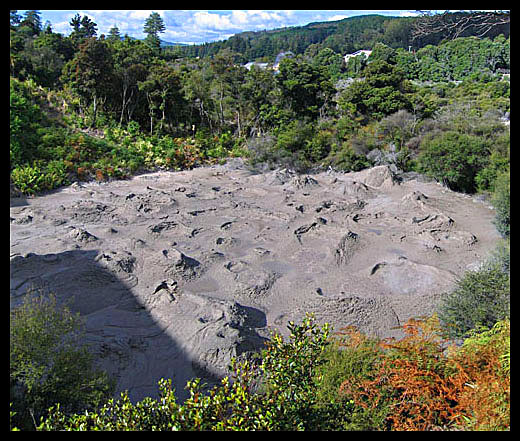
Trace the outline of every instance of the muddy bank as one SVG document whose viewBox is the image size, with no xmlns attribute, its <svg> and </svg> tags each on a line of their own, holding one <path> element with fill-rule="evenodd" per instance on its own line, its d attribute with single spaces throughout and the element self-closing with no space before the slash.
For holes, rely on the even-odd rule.
<svg viewBox="0 0 520 441">
<path fill-rule="evenodd" d="M 331 323 L 335 329 L 351 324 L 380 337 L 400 335 L 395 327 L 412 317 L 432 313 L 441 293 L 451 288 L 456 278 L 488 255 L 499 236 L 491 222 L 495 213 L 483 203 L 420 178 L 399 180 L 385 165 L 355 173 L 326 172 L 301 176 L 284 169 L 255 174 L 236 160 L 224 165 L 179 172 L 159 172 L 138 176 L 127 181 L 75 184 L 42 197 L 11 199 L 11 306 L 19 304 L 28 288 L 40 287 L 56 294 L 61 301 L 71 301 L 72 308 L 86 318 L 87 337 L 101 365 L 118 378 L 118 391 L 128 389 L 133 400 L 157 394 L 157 379 L 172 376 L 179 397 L 183 399 L 185 380 L 199 375 L 210 382 L 225 374 L 230 357 L 261 347 L 273 328 L 285 334 L 288 320 L 300 320 L 306 312 L 314 312 L 319 321 Z"/>
</svg>

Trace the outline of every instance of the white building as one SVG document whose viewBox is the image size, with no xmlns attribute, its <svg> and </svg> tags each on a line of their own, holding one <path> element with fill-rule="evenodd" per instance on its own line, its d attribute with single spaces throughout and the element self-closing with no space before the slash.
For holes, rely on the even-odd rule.
<svg viewBox="0 0 520 441">
<path fill-rule="evenodd" d="M 242 66 L 244 67 L 248 70 L 250 70 L 253 65 L 254 65 L 260 68 L 261 69 L 265 69 L 268 67 L 268 63 L 253 62 L 249 62 Z"/>
<path fill-rule="evenodd" d="M 349 59 L 360 55 L 364 55 L 367 58 L 371 55 L 372 51 L 370 50 L 359 50 L 351 54 L 347 54 L 344 56 L 344 60 L 346 64 L 347 63 Z"/>
</svg>

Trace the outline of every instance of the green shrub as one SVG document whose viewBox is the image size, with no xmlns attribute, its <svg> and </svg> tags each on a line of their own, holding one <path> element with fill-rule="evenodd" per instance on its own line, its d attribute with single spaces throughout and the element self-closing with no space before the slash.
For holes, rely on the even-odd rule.
<svg viewBox="0 0 520 441">
<path fill-rule="evenodd" d="M 475 179 L 479 171 L 488 164 L 488 143 L 480 137 L 465 134 L 454 131 L 447 131 L 439 134 L 427 135 L 422 141 L 420 147 L 420 153 L 417 159 L 418 171 L 424 173 L 449 186 L 452 190 L 470 193 L 474 192 L 476 188 Z"/>
<path fill-rule="evenodd" d="M 341 144 L 341 146 L 334 146 L 324 162 L 325 166 L 330 166 L 336 169 L 347 171 L 359 171 L 370 166 L 371 164 L 364 154 L 359 154 L 354 151 L 349 141 L 348 141 Z"/>
<path fill-rule="evenodd" d="M 17 414 L 11 420 L 21 429 L 31 428 L 33 422 L 37 421 L 50 406 L 61 403 L 61 408 L 67 412 L 78 412 L 98 405 L 109 397 L 113 390 L 113 384 L 104 373 L 93 369 L 92 358 L 86 347 L 79 344 L 81 333 L 81 321 L 79 315 L 72 314 L 67 308 L 59 307 L 52 295 L 47 298 L 41 293 L 34 295 L 27 294 L 27 299 L 23 305 L 12 310 L 10 317 L 10 399 Z"/>
<path fill-rule="evenodd" d="M 11 179 L 14 185 L 24 194 L 34 194 L 37 192 L 42 190 L 43 177 L 41 168 L 36 165 L 26 165 L 15 168 L 11 172 Z"/>
<path fill-rule="evenodd" d="M 11 77 L 10 82 L 10 155 L 11 169 L 33 159 L 39 140 L 37 130 L 40 126 L 40 122 L 43 116 L 39 106 L 34 102 L 29 89 L 26 84 Z"/>
<path fill-rule="evenodd" d="M 509 169 L 498 176 L 495 182 L 495 191 L 492 198 L 492 203 L 495 208 L 496 212 L 494 223 L 498 231 L 503 236 L 501 237 L 509 238 L 510 232 L 510 176 Z"/>
<path fill-rule="evenodd" d="M 264 352 L 261 361 L 249 360 L 233 361 L 231 366 L 232 378 L 226 377 L 218 385 L 205 394 L 199 378 L 188 382 L 187 387 L 190 395 L 182 405 L 177 403 L 170 381 L 160 380 L 160 395 L 158 399 L 147 398 L 135 404 L 131 403 L 126 392 L 118 400 L 111 399 L 99 409 L 68 415 L 62 410 L 62 406 L 55 406 L 40 426 L 41 430 L 275 430 L 289 430 L 327 428 L 327 420 L 324 416 L 332 411 L 340 412 L 340 408 L 317 407 L 316 392 L 320 379 L 317 369 L 324 362 L 322 355 L 326 346 L 329 332 L 327 324 L 319 328 L 311 317 L 306 317 L 301 325 L 289 324 L 291 334 L 287 342 L 278 335 L 274 335 Z M 258 391 L 259 383 L 262 390 Z"/>
<path fill-rule="evenodd" d="M 383 353 L 379 345 L 378 339 L 364 335 L 352 327 L 347 327 L 333 335 L 332 344 L 327 347 L 323 355 L 325 362 L 319 369 L 320 381 L 317 387 L 316 395 L 321 408 L 336 408 L 335 414 L 329 415 L 328 426 L 341 430 L 379 430 L 383 428 L 383 422 L 386 415 L 386 410 L 385 406 L 373 409 L 355 405 L 347 385 L 373 379 L 382 358 Z"/>
<path fill-rule="evenodd" d="M 469 331 L 479 326 L 492 327 L 497 321 L 510 317 L 510 288 L 509 273 L 504 271 L 504 263 L 506 259 L 505 252 L 500 259 L 496 259 L 477 271 L 469 271 L 458 281 L 455 289 L 450 293 L 445 294 L 438 312 L 441 323 L 447 335 L 452 338 L 464 337 Z M 507 253 L 507 262 L 509 261 L 508 252 Z"/>
</svg>

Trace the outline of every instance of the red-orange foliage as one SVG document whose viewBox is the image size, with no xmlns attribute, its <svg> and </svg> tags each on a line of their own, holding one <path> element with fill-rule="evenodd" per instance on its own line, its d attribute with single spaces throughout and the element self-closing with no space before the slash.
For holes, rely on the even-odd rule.
<svg viewBox="0 0 520 441">
<path fill-rule="evenodd" d="M 386 422 L 392 430 L 432 430 L 462 428 L 469 426 L 473 429 L 507 429 L 509 425 L 509 377 L 500 374 L 500 352 L 494 345 L 483 345 L 481 349 L 476 351 L 463 351 L 449 345 L 447 341 L 441 338 L 438 320 L 433 318 L 426 320 L 411 320 L 403 326 L 406 335 L 403 339 L 382 341 L 380 346 L 385 350 L 381 352 L 382 360 L 371 379 L 367 379 L 355 385 L 348 379 L 341 384 L 340 392 L 353 397 L 356 403 L 366 408 L 375 408 L 382 405 L 388 407 Z"/>
</svg>

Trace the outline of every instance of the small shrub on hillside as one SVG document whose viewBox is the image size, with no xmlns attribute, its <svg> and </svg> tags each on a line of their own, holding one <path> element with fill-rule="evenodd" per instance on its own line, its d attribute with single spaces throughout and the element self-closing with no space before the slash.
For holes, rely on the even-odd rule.
<svg viewBox="0 0 520 441">
<path fill-rule="evenodd" d="M 359 171 L 370 166 L 371 164 L 364 154 L 355 153 L 349 141 L 345 141 L 341 146 L 333 148 L 326 159 L 324 161 L 324 165 L 333 167 L 335 169 L 346 171 Z"/>
<path fill-rule="evenodd" d="M 426 174 L 447 185 L 452 190 L 470 193 L 474 192 L 476 188 L 476 183 L 475 179 L 479 171 L 483 169 L 488 163 L 488 143 L 480 137 L 459 133 L 455 131 L 448 131 L 435 135 L 430 135 L 423 138 L 420 148 L 421 151 L 417 159 L 418 171 Z"/>
<path fill-rule="evenodd" d="M 500 174 L 495 181 L 495 190 L 493 195 L 492 202 L 495 208 L 496 212 L 494 223 L 499 233 L 505 238 L 509 238 L 510 232 L 510 174 L 508 170 Z"/>
<path fill-rule="evenodd" d="M 438 311 L 439 317 L 447 335 L 453 338 L 463 337 L 467 332 L 478 326 L 492 326 L 498 321 L 510 317 L 510 286 L 509 273 L 503 270 L 503 265 L 494 263 L 476 271 L 469 271 L 457 283 L 456 287 L 452 292 L 445 294 Z"/>
</svg>

